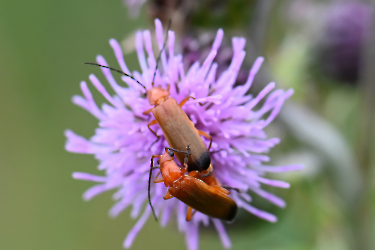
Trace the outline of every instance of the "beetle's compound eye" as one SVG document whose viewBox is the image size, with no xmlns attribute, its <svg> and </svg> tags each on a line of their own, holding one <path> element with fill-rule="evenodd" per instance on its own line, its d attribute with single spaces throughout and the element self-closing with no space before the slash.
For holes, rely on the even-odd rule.
<svg viewBox="0 0 375 250">
<path fill-rule="evenodd" d="M 170 157 L 174 157 L 174 155 L 173 151 L 169 151 L 168 153 Z"/>
</svg>

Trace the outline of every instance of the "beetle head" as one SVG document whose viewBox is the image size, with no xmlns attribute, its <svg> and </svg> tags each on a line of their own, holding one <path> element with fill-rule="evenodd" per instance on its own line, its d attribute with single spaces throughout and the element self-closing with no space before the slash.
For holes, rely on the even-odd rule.
<svg viewBox="0 0 375 250">
<path fill-rule="evenodd" d="M 147 91 L 147 98 L 149 101 L 150 105 L 154 105 L 158 104 L 162 101 L 164 101 L 170 94 L 168 90 L 159 87 L 155 87 Z"/>
</svg>

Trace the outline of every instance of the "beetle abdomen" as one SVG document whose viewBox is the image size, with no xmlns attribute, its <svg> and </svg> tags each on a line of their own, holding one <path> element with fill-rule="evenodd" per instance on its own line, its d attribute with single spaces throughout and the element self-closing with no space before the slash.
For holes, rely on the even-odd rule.
<svg viewBox="0 0 375 250">
<path fill-rule="evenodd" d="M 185 113 L 173 98 L 168 98 L 164 103 L 155 107 L 152 111 L 156 120 L 163 131 L 163 133 L 170 147 L 181 151 L 185 151 L 187 146 L 190 146 L 191 154 L 188 160 L 188 171 L 196 171 L 194 170 L 202 171 L 207 169 L 210 165 L 210 156 L 207 148 L 194 125 L 189 119 Z M 176 153 L 176 156 L 180 163 L 184 163 L 185 154 L 181 153 Z"/>
<path fill-rule="evenodd" d="M 184 176 L 182 180 L 173 183 L 169 188 L 170 194 L 194 209 L 207 215 L 213 217 L 225 220 L 232 220 L 236 216 L 237 210 L 237 204 L 231 199 L 227 196 L 217 191 L 202 181 L 196 178 L 189 176 Z"/>
</svg>

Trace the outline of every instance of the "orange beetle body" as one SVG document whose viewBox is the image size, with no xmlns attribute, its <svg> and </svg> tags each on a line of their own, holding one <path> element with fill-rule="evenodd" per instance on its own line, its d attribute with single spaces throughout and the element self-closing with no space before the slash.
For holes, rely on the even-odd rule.
<svg viewBox="0 0 375 250">
<path fill-rule="evenodd" d="M 186 149 L 186 145 L 191 146 L 191 153 L 188 159 L 188 171 L 197 171 L 201 172 L 208 169 L 211 162 L 208 150 L 201 137 L 199 132 L 195 127 L 193 122 L 188 117 L 178 104 L 175 99 L 168 97 L 169 93 L 168 91 L 160 88 L 154 88 L 149 90 L 147 94 L 150 104 L 155 104 L 155 107 L 151 109 L 156 120 L 163 132 L 164 136 L 170 147 L 182 151 Z M 185 157 L 183 153 L 175 152 L 179 162 L 183 162 Z M 159 94 L 164 90 L 164 96 Z"/>
<path fill-rule="evenodd" d="M 173 160 L 173 151 L 167 151 L 162 155 L 157 155 L 152 157 L 151 162 L 151 170 L 153 169 L 153 159 L 159 157 L 160 157 L 160 172 L 162 176 L 162 179 L 154 182 L 164 182 L 165 186 L 168 187 L 168 191 L 164 198 L 165 199 L 169 199 L 175 197 L 189 206 L 186 219 L 189 221 L 193 217 L 192 208 L 200 212 L 212 217 L 230 221 L 234 218 L 237 212 L 237 204 L 232 199 L 228 197 L 229 191 L 219 186 L 213 185 L 209 185 L 203 181 L 192 176 L 184 175 L 184 169 L 181 169 Z M 213 176 L 211 174 L 210 179 L 212 180 Z M 149 199 L 150 197 L 150 189 L 149 191 Z M 150 180 L 149 181 L 149 189 L 150 187 Z M 150 172 L 150 177 L 151 179 L 151 171 Z"/>
</svg>

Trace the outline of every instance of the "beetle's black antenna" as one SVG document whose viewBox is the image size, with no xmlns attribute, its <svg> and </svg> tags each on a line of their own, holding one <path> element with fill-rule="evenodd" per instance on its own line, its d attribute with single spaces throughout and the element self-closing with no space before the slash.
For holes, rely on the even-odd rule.
<svg viewBox="0 0 375 250">
<path fill-rule="evenodd" d="M 95 63 L 86 62 L 83 64 L 93 65 L 109 69 L 116 72 L 120 73 L 128 77 L 129 77 L 134 80 L 140 85 L 147 91 L 146 87 L 137 80 L 132 76 L 123 72 L 123 71 L 110 67 L 102 65 Z"/>
<path fill-rule="evenodd" d="M 171 25 L 171 19 L 169 19 L 168 26 L 166 34 L 166 39 L 165 37 L 164 43 L 162 49 L 162 51 L 161 49 L 159 55 L 157 59 L 156 66 L 152 82 L 152 86 L 154 86 L 154 82 L 155 80 L 156 74 L 158 67 L 159 62 L 161 57 L 161 55 L 165 48 L 167 40 L 168 40 L 168 33 L 170 29 Z"/>
<path fill-rule="evenodd" d="M 158 155 L 156 156 L 152 156 L 151 160 L 149 176 L 148 187 L 148 196 L 149 204 L 152 210 L 152 212 L 156 221 L 157 221 L 157 218 L 153 207 L 151 203 L 150 187 L 151 185 L 152 170 L 156 168 L 160 168 L 158 167 L 153 167 L 153 159 L 161 156 Z"/>
</svg>

